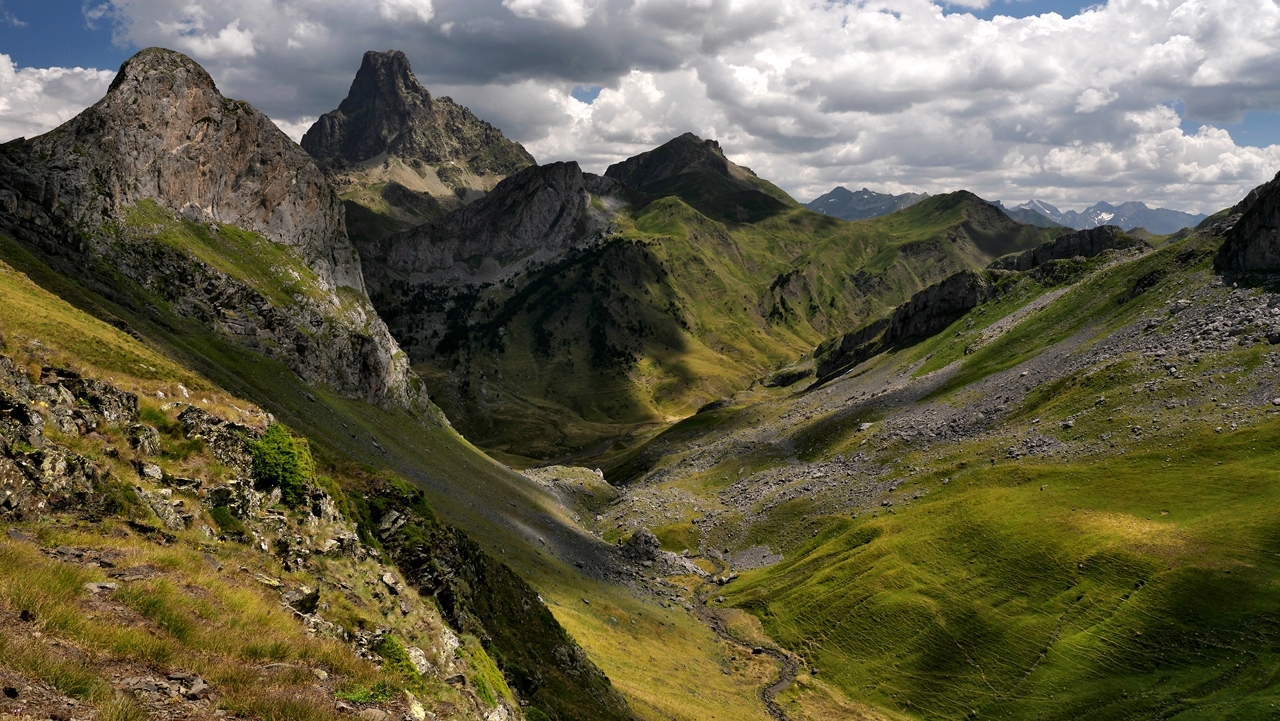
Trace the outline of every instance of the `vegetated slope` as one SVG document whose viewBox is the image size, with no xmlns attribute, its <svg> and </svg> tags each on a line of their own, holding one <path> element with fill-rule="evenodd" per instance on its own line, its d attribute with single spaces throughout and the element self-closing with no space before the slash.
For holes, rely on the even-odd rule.
<svg viewBox="0 0 1280 721">
<path fill-rule="evenodd" d="M 526 170 L 502 182 L 488 197 L 445 218 L 361 248 L 374 302 L 427 380 L 434 396 L 469 438 L 488 448 L 537 457 L 564 455 L 683 415 L 744 387 L 803 354 L 818 341 L 888 309 L 928 283 L 1050 238 L 1051 232 L 1019 225 L 969 192 L 938 196 L 900 213 L 853 225 L 793 206 L 723 157 L 717 146 L 686 135 L 661 148 L 612 168 L 613 177 L 597 178 L 563 162 Z M 739 203 L 772 210 L 753 222 L 723 222 L 698 211 L 699 206 L 723 216 Z"/>
<path fill-rule="evenodd" d="M 850 221 L 862 220 L 881 216 L 908 207 L 930 196 L 926 193 L 906 193 L 898 195 L 880 193 L 864 188 L 855 192 L 839 185 L 827 193 L 805 204 L 806 208 L 826 215 Z"/>
<path fill-rule="evenodd" d="M 204 71 L 182 55 L 153 48 L 127 61 L 106 100 L 48 136 L 5 146 L 3 223 L 22 243 L 0 239 L 0 256 L 46 290 L 139 339 L 224 389 L 262 405 L 303 435 L 360 497 L 352 512 L 417 587 L 437 596 L 457 629 L 493 641 L 489 650 L 520 696 L 559 718 L 630 718 L 624 702 L 549 614 L 527 582 L 457 532 L 434 526 L 420 491 L 359 468 L 362 464 L 416 483 L 444 518 L 477 534 L 489 553 L 514 552 L 507 558 L 526 565 L 522 573 L 548 585 L 564 580 L 564 562 L 533 549 L 538 540 L 565 558 L 591 559 L 609 552 L 557 519 L 555 502 L 529 482 L 478 453 L 443 422 L 365 297 L 357 260 L 342 228 L 322 223 L 340 215 L 336 198 L 307 156 L 249 106 L 220 98 Z M 121 147 L 144 147 L 131 164 L 117 151 Z M 410 525 L 382 528 L 395 509 Z M 147 115 L 150 104 L 166 107 L 165 112 Z M 51 333 L 72 336 L 73 330 L 54 327 Z M 339 272 L 353 265 L 354 279 Z"/>
<path fill-rule="evenodd" d="M 77 702 L 106 718 L 141 718 L 154 714 L 213 719 L 215 711 L 253 718 L 337 718 L 336 704 L 405 713 L 412 707 L 479 720 L 514 699 L 475 636 L 457 637 L 428 598 L 430 586 L 406 587 L 396 569 L 380 560 L 377 526 L 362 504 L 383 495 L 375 484 L 362 484 L 363 500 L 341 493 L 352 480 L 323 460 L 317 475 L 307 446 L 249 402 L 235 397 L 128 335 L 76 309 L 0 261 L 0 502 L 0 517 L 8 529 L 0 545 L 0 677 L 13 692 L 0 701 L 0 711 L 53 717 Z M 433 544 L 431 552 L 448 564 L 447 551 L 463 542 Z M 444 679 L 457 673 L 470 682 L 452 687 Z M 428 529 L 439 525 L 430 515 L 418 520 Z"/>
<path fill-rule="evenodd" d="M 851 699 L 904 715 L 937 718 L 1252 718 L 1268 715 L 1277 697 L 1275 638 L 1280 629 L 1276 525 L 1268 510 L 1280 488 L 1272 439 L 1280 427 L 1274 400 L 1280 393 L 1280 323 L 1273 265 L 1233 264 L 1232 258 L 1264 258 L 1275 206 L 1272 196 L 1252 198 L 1189 237 L 1155 251 L 1138 245 L 1085 258 L 1052 258 L 1024 271 L 993 271 L 991 292 L 936 333 L 872 356 L 821 386 L 783 398 L 758 391 L 678 425 L 608 474 L 630 480 L 626 494 L 597 526 L 606 537 L 649 525 L 671 546 L 731 559 L 758 543 L 785 554 L 781 563 L 748 571 L 719 590 L 727 604 L 757 614 L 771 637 L 799 654 Z"/>
<path fill-rule="evenodd" d="M 486 194 L 499 180 L 536 162 L 522 146 L 447 97 L 433 98 L 413 75 L 407 58 L 402 51 L 366 52 L 348 94 L 338 108 L 322 116 L 305 134 L 300 144 L 328 174 L 344 201 L 349 232 L 357 242 L 376 239 L 430 220 Z"/>
</svg>

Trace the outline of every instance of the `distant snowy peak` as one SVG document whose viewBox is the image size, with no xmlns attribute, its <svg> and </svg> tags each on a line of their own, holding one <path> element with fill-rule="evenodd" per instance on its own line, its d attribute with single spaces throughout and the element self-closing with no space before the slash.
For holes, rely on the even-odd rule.
<svg viewBox="0 0 1280 721">
<path fill-rule="evenodd" d="M 1087 229 L 1107 225 L 1115 225 L 1127 230 L 1140 227 L 1156 234 L 1174 233 L 1183 228 L 1195 226 L 1207 216 L 1162 208 L 1151 209 L 1142 202 L 1130 201 L 1116 206 L 1102 201 L 1080 212 L 1063 211 L 1044 201 L 1034 199 L 1015 208 L 1038 213 L 1058 224 L 1077 229 Z"/>
</svg>

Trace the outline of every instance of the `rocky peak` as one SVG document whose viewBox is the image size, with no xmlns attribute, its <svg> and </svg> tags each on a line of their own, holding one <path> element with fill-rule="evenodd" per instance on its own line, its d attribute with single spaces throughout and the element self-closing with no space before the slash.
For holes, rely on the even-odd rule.
<svg viewBox="0 0 1280 721">
<path fill-rule="evenodd" d="M 604 174 L 638 190 L 649 192 L 666 181 L 683 174 L 705 172 L 741 182 L 748 177 L 754 177 L 754 173 L 729 161 L 716 140 L 705 140 L 691 133 L 684 133 L 653 150 L 645 152 L 609 167 Z"/>
<path fill-rule="evenodd" d="M 347 235 L 341 201 L 311 157 L 251 105 L 223 97 L 208 74 L 190 58 L 170 50 L 150 48 L 125 61 L 105 97 L 79 115 L 46 135 L 0 148 L 0 227 L 16 240 L 41 252 L 65 272 L 76 274 L 126 306 L 137 301 L 117 279 L 123 275 L 175 311 L 255 351 L 282 360 L 306 382 L 327 384 L 344 395 L 406 407 L 431 408 L 400 350 L 368 300 L 359 258 Z M 280 277 L 294 281 L 281 289 Z"/>
<path fill-rule="evenodd" d="M 125 61 L 104 98 L 65 125 L 29 142 L 30 162 L 23 163 L 28 172 L 36 171 L 38 158 L 51 158 L 42 193 L 56 193 L 58 210 L 76 225 L 96 224 L 106 217 L 120 218 L 124 209 L 146 199 L 195 221 L 230 224 L 255 232 L 277 243 L 294 247 L 326 286 L 364 288 L 359 261 L 346 236 L 340 202 L 313 161 L 265 116 L 246 103 L 224 98 L 207 72 L 190 58 L 171 50 L 150 47 Z"/>
<path fill-rule="evenodd" d="M 368 51 L 364 54 L 361 66 L 352 84 L 348 95 L 340 105 L 339 109 L 352 114 L 373 106 L 382 105 L 388 113 L 407 113 L 420 106 L 430 106 L 431 95 L 418 81 L 413 74 L 407 57 L 402 51 L 392 50 L 385 52 Z"/>
<path fill-rule="evenodd" d="M 635 190 L 658 196 L 677 196 L 709 217 L 731 222 L 754 222 L 798 206 L 785 192 L 758 177 L 749 169 L 735 164 L 726 157 L 717 141 L 703 139 L 691 133 L 685 133 L 659 147 L 610 166 L 605 175 Z"/>
<path fill-rule="evenodd" d="M 197 63 L 182 53 L 162 48 L 153 47 L 142 50 L 124 62 L 109 87 L 107 98 L 118 94 L 128 99 L 140 94 L 163 96 L 171 95 L 175 87 L 214 94 L 219 93 L 211 76 Z"/>
<path fill-rule="evenodd" d="M 386 154 L 416 165 L 440 166 L 449 163 L 460 164 L 476 175 L 508 175 L 536 162 L 523 147 L 505 138 L 499 130 L 446 97 L 433 98 L 412 73 L 408 59 L 402 51 L 367 52 L 346 97 L 336 110 L 326 113 L 305 133 L 301 145 L 321 164 L 330 168 L 341 168 L 377 159 Z"/>
</svg>

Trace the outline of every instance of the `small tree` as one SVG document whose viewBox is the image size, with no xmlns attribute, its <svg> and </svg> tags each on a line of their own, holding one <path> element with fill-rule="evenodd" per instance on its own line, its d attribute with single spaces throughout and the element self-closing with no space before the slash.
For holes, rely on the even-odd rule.
<svg viewBox="0 0 1280 721">
<path fill-rule="evenodd" d="M 315 468 L 307 440 L 296 438 L 281 424 L 273 423 L 259 440 L 250 444 L 255 485 L 258 490 L 265 491 L 280 487 L 282 503 L 290 507 L 295 507 L 302 501 L 305 487 L 315 480 Z"/>
</svg>

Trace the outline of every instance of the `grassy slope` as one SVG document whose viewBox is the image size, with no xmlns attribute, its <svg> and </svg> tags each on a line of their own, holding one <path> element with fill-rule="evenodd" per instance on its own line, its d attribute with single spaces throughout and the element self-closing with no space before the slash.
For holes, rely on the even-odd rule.
<svg viewBox="0 0 1280 721">
<path fill-rule="evenodd" d="M 287 583 L 320 586 L 320 579 L 308 572 L 286 572 L 274 559 L 237 543 L 213 544 L 194 527 L 164 545 L 134 534 L 121 518 L 109 518 L 103 525 L 82 524 L 72 517 L 57 516 L 46 522 L 16 524 L 45 547 L 86 547 L 121 554 L 116 566 L 153 565 L 157 577 L 107 594 L 114 608 L 84 589 L 86 583 L 108 580 L 102 570 L 77 567 L 39 554 L 32 545 L 6 538 L 0 541 L 0 667 L 47 682 L 65 694 L 92 703 L 106 718 L 144 718 L 140 709 L 112 692 L 110 675 L 125 671 L 137 675 L 180 667 L 204 676 L 221 691 L 221 708 L 250 716 L 286 719 L 333 717 L 332 699 L 316 693 L 309 665 L 326 670 L 335 677 L 337 691 L 360 695 L 377 686 L 379 699 L 410 683 L 424 701 L 458 702 L 457 694 L 440 682 L 408 681 L 389 666 L 381 673 L 371 664 L 356 659 L 345 643 L 315 639 L 291 615 L 279 613 L 279 595 L 253 581 L 249 573 L 219 573 L 205 557 L 211 551 L 223 566 L 281 578 Z M 157 391 L 177 398 L 183 385 L 201 406 L 224 417 L 256 423 L 249 403 L 228 393 L 199 375 L 54 295 L 5 262 L 0 262 L 0 349 L 37 373 L 42 365 L 68 367 L 139 394 L 144 420 L 164 428 L 178 425 L 155 397 Z M 358 604 L 334 595 L 334 613 L 349 629 L 388 626 L 412 643 L 429 648 L 432 639 L 408 635 L 411 624 L 440 625 L 438 616 L 385 618 L 371 599 L 377 576 L 367 567 L 344 558 L 328 561 L 324 581 L 332 585 L 345 580 L 359 597 Z M 65 437 L 49 428 L 50 438 L 107 466 L 120 479 L 134 479 L 128 445 L 119 431 L 109 429 L 92 437 Z M 218 475 L 224 470 L 198 447 L 165 431 L 160 455 L 151 459 L 176 476 Z M 260 675 L 256 666 L 270 662 L 300 664 L 300 672 Z M 30 640 L 27 627 L 70 645 L 73 653 Z M 36 614 L 33 627 L 18 626 L 14 618 L 22 609 Z M 125 491 L 124 519 L 143 512 Z M 5 240 L 4 256 L 24 255 Z M 186 508 L 199 509 L 200 501 L 188 495 Z"/>
<path fill-rule="evenodd" d="M 533 274 L 520 289 L 493 296 L 490 322 L 470 328 L 422 371 L 438 401 L 469 437 L 488 448 L 540 457 L 593 447 L 599 440 L 640 431 L 693 412 L 702 405 L 747 387 L 756 379 L 807 352 L 821 340 L 886 311 L 924 286 L 966 267 L 982 265 L 998 255 L 1043 241 L 1048 231 L 1027 227 L 1008 237 L 989 238 L 965 229 L 977 198 L 958 194 L 938 197 L 886 217 L 851 224 L 802 209 L 789 210 L 753 224 L 727 226 L 704 216 L 677 197 L 667 197 L 618 218 L 618 237 Z M 864 283 L 850 283 L 849 276 L 865 269 Z M 958 231 L 978 241 L 952 240 Z"/>
<path fill-rule="evenodd" d="M 544 595 L 558 619 L 646 718 L 764 718 L 756 698 L 754 679 L 720 673 L 721 648 L 709 631 L 682 614 L 668 612 L 617 587 L 587 579 L 571 565 L 543 549 L 543 541 L 565 559 L 589 553 L 590 543 L 564 521 L 563 511 L 549 495 L 483 455 L 452 430 L 424 423 L 402 411 L 390 411 L 303 385 L 286 367 L 230 344 L 202 328 L 153 306 L 158 315 L 147 315 L 110 302 L 58 274 L 22 248 L 0 236 L 0 260 L 8 264 L 0 275 L 0 297 L 13 315 L 0 314 L 5 319 L 0 331 L 41 338 L 64 364 L 100 371 L 105 377 L 131 373 L 143 394 L 184 384 L 196 395 L 208 395 L 213 406 L 229 409 L 236 401 L 217 387 L 256 402 L 305 435 L 322 457 L 351 459 L 371 469 L 388 468 L 421 485 L 441 517 L 466 529 L 487 552 L 507 563 Z M 97 319 L 121 319 L 144 338 L 151 349 Z M 611 623 L 610 618 L 662 619 L 637 628 Z M 121 278 L 120 283 L 142 300 L 144 293 Z M 595 599 L 592 606 L 579 608 L 583 597 Z M 646 653 L 653 661 L 636 664 Z"/>
<path fill-rule="evenodd" d="M 806 656 L 850 698 L 918 717 L 1150 718 L 1252 718 L 1273 713 L 1280 659 L 1274 650 L 1280 627 L 1280 600 L 1273 589 L 1280 558 L 1280 529 L 1270 511 L 1280 491 L 1275 444 L 1280 419 L 1220 435 L 1203 423 L 1162 422 L 1157 432 L 1145 404 L 1187 397 L 1185 389 L 1169 383 L 1111 411 L 1109 419 L 1079 412 L 1095 407 L 1099 397 L 1123 398 L 1164 368 L 1122 358 L 1104 372 L 1089 372 L 1044 386 L 1011 413 L 1011 424 L 1054 423 L 1076 415 L 1073 438 L 1090 438 L 1144 424 L 1148 433 L 1120 455 L 1086 457 L 1076 461 L 999 461 L 1008 442 L 976 439 L 942 457 L 926 459 L 917 449 L 901 446 L 899 464 L 924 469 L 909 479 L 930 493 L 888 514 L 824 520 L 819 537 L 803 542 L 778 566 L 744 575 L 728 594 L 730 602 L 759 614 L 772 637 Z M 1085 328 L 1101 335 L 1162 306 L 1187 284 L 1205 283 L 1208 241 L 1193 241 L 1102 271 L 978 352 L 965 357 L 960 350 L 992 318 L 975 313 L 893 362 L 965 360 L 939 396 L 963 398 L 967 384 L 1014 365 Z M 1187 368 L 1198 376 L 1212 369 L 1222 387 L 1247 382 L 1266 352 L 1255 347 L 1231 351 Z M 823 457 L 856 448 L 858 435 L 832 428 L 808 437 Z M 763 539 L 781 542 L 786 527 L 765 519 Z M 1187 413 L 1213 417 L 1216 405 L 1201 397 Z M 1160 281 L 1136 299 L 1131 292 L 1140 279 Z M 778 507 L 774 520 L 809 510 Z M 985 311 L 996 317 L 1020 304 Z"/>
</svg>

